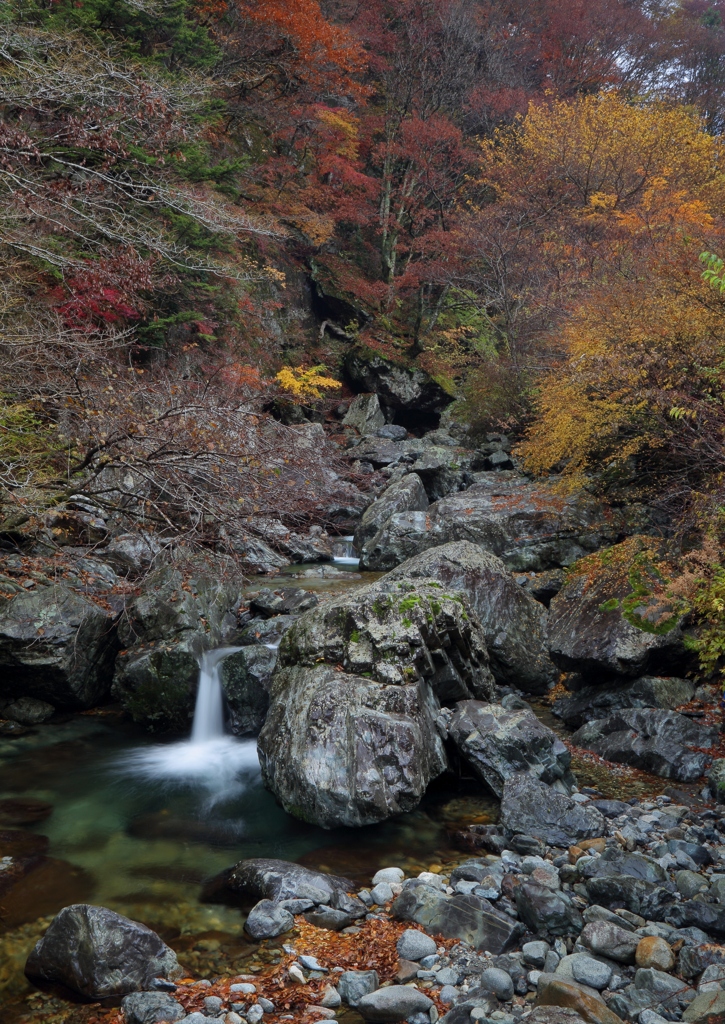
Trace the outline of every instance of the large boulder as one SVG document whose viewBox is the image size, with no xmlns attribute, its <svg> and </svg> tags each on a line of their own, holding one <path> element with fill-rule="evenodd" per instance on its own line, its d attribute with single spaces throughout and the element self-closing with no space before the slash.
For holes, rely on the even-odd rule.
<svg viewBox="0 0 725 1024">
<path fill-rule="evenodd" d="M 642 708 L 616 712 L 603 719 L 588 722 L 572 735 L 572 743 L 593 751 L 607 760 L 627 764 L 663 777 L 684 782 L 693 782 L 704 773 L 711 759 L 700 750 L 691 749 L 713 747 L 719 740 L 719 730 L 713 726 L 705 726 L 673 711 Z"/>
<path fill-rule="evenodd" d="M 307 667 L 303 664 L 278 670 L 273 681 L 269 714 L 257 742 L 263 779 L 288 813 L 326 828 L 371 824 L 416 807 L 430 781 L 446 768 L 446 758 L 435 722 L 439 707 L 433 691 L 423 679 L 389 685 L 323 665 Z"/>
<path fill-rule="evenodd" d="M 570 788 L 575 781 L 569 769 L 571 756 L 567 748 L 551 729 L 541 724 L 529 708 L 508 710 L 500 705 L 470 700 L 459 702 L 446 723 L 448 734 L 464 760 L 497 797 L 501 798 L 506 780 L 524 772 L 545 783 L 561 780 Z"/>
<path fill-rule="evenodd" d="M 374 394 L 359 394 L 352 402 L 342 422 L 344 426 L 352 427 L 358 430 L 361 435 L 373 434 L 385 425 L 385 417 L 380 407 L 378 396 Z"/>
<path fill-rule="evenodd" d="M 374 437 L 365 439 L 353 452 L 355 460 L 370 463 L 375 469 L 392 468 L 414 471 L 421 480 L 429 500 L 436 501 L 453 492 L 458 491 L 471 482 L 469 470 L 473 457 L 471 452 L 456 445 L 452 446 L 437 443 L 428 434 L 422 438 L 412 438 L 395 442 L 387 438 Z"/>
<path fill-rule="evenodd" d="M 157 934 L 147 927 L 105 908 L 86 904 L 77 904 L 65 908 L 55 917 L 28 957 L 25 970 L 29 979 L 61 984 L 92 1001 L 148 989 L 156 978 L 173 979 L 182 973 L 174 952 L 164 944 Z"/>
<path fill-rule="evenodd" d="M 386 580 L 435 579 L 451 590 L 464 592 L 483 627 L 494 679 L 501 685 L 513 685 L 528 692 L 544 693 L 557 676 L 557 670 L 548 655 L 546 636 L 546 609 L 523 589 L 499 558 L 469 541 L 458 541 L 425 551 L 407 560 L 387 574 Z"/>
<path fill-rule="evenodd" d="M 257 734 L 263 726 L 269 706 L 269 692 L 277 657 L 276 651 L 265 645 L 259 644 L 245 647 L 225 658 L 220 667 L 219 674 L 229 713 L 229 723 L 232 733 L 236 735 Z"/>
<path fill-rule="evenodd" d="M 444 588 L 438 581 L 426 578 L 394 580 L 386 578 L 341 596 L 307 612 L 284 634 L 279 649 L 279 668 L 283 669 L 298 666 L 314 667 L 324 663 L 348 673 L 365 676 L 384 684 L 401 684 L 423 679 L 432 687 L 441 703 L 475 697 L 486 700 L 493 698 L 494 688 L 483 631 L 465 596 Z"/>
<path fill-rule="evenodd" d="M 375 535 L 383 524 L 396 512 L 425 511 L 430 503 L 420 477 L 414 473 L 408 473 L 399 481 L 388 486 L 365 511 L 355 531 L 354 542 L 356 550 L 360 551 L 364 544 Z"/>
<path fill-rule="evenodd" d="M 424 517 L 419 513 L 395 513 L 365 546 L 361 554 L 361 567 L 373 570 L 390 570 L 406 559 L 424 550 L 454 541 L 467 540 L 496 555 L 511 569 L 538 572 L 572 563 L 617 538 L 617 526 L 596 499 L 582 492 L 566 497 L 548 483 L 534 483 L 514 472 L 502 471 L 476 474 L 476 482 L 462 493 L 452 494 L 431 505 Z"/>
<path fill-rule="evenodd" d="M 693 699 L 696 685 L 689 679 L 645 676 L 637 680 L 597 686 L 586 686 L 565 697 L 558 698 L 552 706 L 553 713 L 562 719 L 568 727 L 576 729 L 592 720 L 605 718 L 613 712 L 634 708 L 655 708 L 673 710 Z"/>
<path fill-rule="evenodd" d="M 225 564 L 200 563 L 183 570 L 173 565 L 166 566 L 153 573 L 144 583 L 140 595 L 131 600 L 119 625 L 119 637 L 124 648 L 117 659 L 112 692 L 136 720 L 155 730 L 172 729 L 185 732 L 193 712 L 199 672 L 199 657 L 204 651 L 219 646 L 227 632 L 236 625 L 235 613 L 240 601 L 239 585 L 225 581 Z"/>
<path fill-rule="evenodd" d="M 383 405 L 391 410 L 418 413 L 439 413 L 454 400 L 448 393 L 422 369 L 405 367 L 385 358 L 380 354 L 362 345 L 355 345 L 347 354 L 344 361 L 345 373 L 356 387 L 365 392 L 373 392 L 378 395 Z"/>
<path fill-rule="evenodd" d="M 455 894 L 449 897 L 439 889 L 430 885 L 408 883 L 391 907 L 393 916 L 399 920 L 417 922 L 431 934 L 461 940 L 479 950 L 485 950 L 497 955 L 505 952 L 513 947 L 524 932 L 524 927 L 509 916 L 496 910 L 487 899 L 473 894 Z"/>
<path fill-rule="evenodd" d="M 551 603 L 549 613 L 549 641 L 551 657 L 563 670 L 585 673 L 592 681 L 614 677 L 635 677 L 662 672 L 670 674 L 687 666 L 687 654 L 679 618 L 666 597 L 662 568 L 648 538 L 635 537 L 580 561 L 569 573 L 565 584 Z"/>
<path fill-rule="evenodd" d="M 603 816 L 593 807 L 579 804 L 527 774 L 520 774 L 506 780 L 501 801 L 500 824 L 507 835 L 522 834 L 535 837 L 548 845 L 563 847 L 573 845 L 580 840 L 600 837 L 606 834 L 606 826 Z"/>
<path fill-rule="evenodd" d="M 112 612 L 63 584 L 56 584 L 18 593 L 14 597 L 0 601 L 0 698 L 29 697 L 50 702 L 53 706 L 73 709 L 93 707 L 108 695 L 114 658 L 118 649 L 116 618 Z"/>
</svg>

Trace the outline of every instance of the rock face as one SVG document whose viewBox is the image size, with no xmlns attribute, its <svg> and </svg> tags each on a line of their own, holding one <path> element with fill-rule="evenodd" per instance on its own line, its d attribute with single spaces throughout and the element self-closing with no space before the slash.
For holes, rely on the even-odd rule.
<svg viewBox="0 0 725 1024">
<path fill-rule="evenodd" d="M 557 677 L 557 671 L 548 654 L 546 636 L 546 610 L 520 586 L 499 558 L 468 541 L 457 541 L 423 552 L 407 560 L 387 575 L 387 580 L 414 580 L 420 578 L 433 578 L 449 589 L 465 593 L 483 628 L 493 676 L 500 685 L 513 685 L 530 693 L 543 693 Z"/>
<path fill-rule="evenodd" d="M 389 485 L 365 511 L 355 531 L 354 540 L 356 550 L 360 551 L 364 546 L 378 531 L 383 524 L 394 514 L 399 512 L 424 511 L 428 508 L 429 500 L 420 477 L 415 473 L 408 473 L 399 482 Z"/>
<path fill-rule="evenodd" d="M 254 645 L 242 649 L 224 660 L 220 668 L 220 675 L 229 713 L 229 725 L 233 734 L 238 735 L 257 734 L 263 726 L 269 706 L 269 692 L 272 676 L 277 660 L 277 652 L 263 645 Z"/>
<path fill-rule="evenodd" d="M 436 579 L 392 580 L 387 577 L 307 612 L 284 635 L 279 650 L 279 670 L 300 666 L 312 668 L 322 663 L 342 668 L 344 672 L 365 675 L 382 684 L 403 684 L 422 679 L 431 687 L 440 701 L 453 701 L 473 697 L 489 700 L 493 694 L 493 680 L 489 667 L 484 635 L 465 597 L 457 592 L 450 593 Z"/>
<path fill-rule="evenodd" d="M 439 702 L 425 681 L 388 685 L 356 675 L 338 672 L 328 666 L 306 667 L 301 665 L 278 670 L 273 681 L 269 715 L 257 742 L 263 779 L 289 814 L 325 827 L 369 824 L 416 807 L 430 781 L 446 768 L 445 752 L 435 725 Z"/>
<path fill-rule="evenodd" d="M 664 777 L 686 782 L 694 781 L 704 773 L 710 760 L 706 754 L 690 749 L 694 747 L 711 747 L 717 742 L 719 734 L 717 728 L 704 726 L 672 711 L 644 708 L 616 712 L 606 718 L 588 722 L 573 735 L 572 742 L 591 750 L 608 760 L 627 764 Z"/>
<path fill-rule="evenodd" d="M 0 602 L 0 697 L 31 697 L 47 701 L 56 707 L 74 709 L 91 707 L 103 701 L 108 694 L 114 657 L 118 648 L 115 615 L 60 583 L 19 593 L 11 599 Z"/>
<path fill-rule="evenodd" d="M 119 626 L 119 637 L 125 650 L 117 658 L 112 693 L 137 720 L 154 730 L 173 729 L 186 731 L 193 709 L 199 673 L 198 657 L 205 650 L 219 646 L 225 631 L 235 624 L 234 612 L 240 600 L 238 586 L 219 580 L 223 567 L 215 575 L 211 566 L 202 566 L 187 579 L 172 565 L 157 570 L 146 580 L 141 594 L 130 602 Z"/>
<path fill-rule="evenodd" d="M 605 824 L 602 815 L 592 807 L 585 807 L 575 803 L 569 797 L 556 792 L 531 776 L 522 774 L 508 779 L 504 785 L 501 803 L 500 824 L 509 835 L 523 834 L 534 837 L 550 845 L 564 847 L 572 846 L 579 840 L 599 837 L 605 834 Z"/>
<path fill-rule="evenodd" d="M 77 904 L 65 908 L 56 916 L 29 956 L 25 970 L 29 978 L 62 984 L 73 991 L 92 1000 L 121 995 L 148 988 L 156 977 L 175 978 L 182 973 L 174 953 L 151 929 L 105 908 L 84 904 Z"/>
<path fill-rule="evenodd" d="M 627 566 L 634 546 L 628 541 L 598 556 L 596 564 L 588 560 L 571 573 L 565 585 L 551 602 L 549 614 L 549 637 L 551 658 L 564 670 L 586 673 L 590 677 L 604 679 L 614 676 L 634 678 L 663 671 L 670 674 L 686 666 L 687 657 L 680 627 L 676 619 L 663 613 L 655 602 L 649 610 L 647 597 L 633 598 L 633 584 Z"/>
<path fill-rule="evenodd" d="M 511 569 L 539 572 L 572 563 L 586 554 L 612 541 L 616 536 L 616 526 L 606 518 L 602 506 L 588 495 L 580 494 L 565 499 L 547 484 L 535 484 L 513 472 L 503 471 L 476 474 L 476 482 L 463 492 L 446 497 L 430 506 L 425 516 L 420 513 L 398 513 L 391 516 L 361 553 L 361 567 L 373 570 L 391 569 L 419 552 L 454 541 L 469 541 L 499 557 Z"/>
<path fill-rule="evenodd" d="M 548 784 L 562 779 L 570 786 L 574 781 L 569 769 L 571 756 L 567 748 L 552 731 L 538 721 L 533 712 L 527 709 L 507 710 L 500 705 L 473 701 L 462 701 L 457 704 L 455 710 L 446 723 L 448 733 L 461 755 L 497 797 L 502 797 L 505 782 L 519 773 L 526 773 Z"/>
<path fill-rule="evenodd" d="M 352 402 L 343 420 L 343 425 L 357 429 L 361 435 L 373 434 L 385 425 L 385 417 L 381 409 L 377 394 L 358 394 Z"/>
<path fill-rule="evenodd" d="M 479 950 L 486 950 L 499 955 L 512 947 L 523 933 L 523 926 L 507 915 L 495 910 L 488 900 L 473 894 L 465 895 L 461 894 L 447 898 L 441 890 L 426 884 L 407 885 L 392 905 L 392 915 L 399 920 L 416 922 L 434 935 L 439 934 L 446 938 L 460 939 Z"/>
<path fill-rule="evenodd" d="M 344 364 L 345 373 L 357 387 L 367 392 L 375 392 L 383 404 L 392 410 L 419 413 L 439 413 L 452 402 L 453 398 L 424 371 L 418 368 L 410 369 L 391 362 L 379 354 L 362 346 L 356 346 L 347 353 Z"/>
<path fill-rule="evenodd" d="M 656 708 L 673 710 L 691 700 L 695 691 L 695 684 L 686 679 L 645 676 L 637 680 L 602 686 L 587 686 L 566 697 L 558 698 L 552 706 L 553 713 L 562 719 L 571 728 L 578 728 L 587 722 L 607 717 L 610 713 L 632 708 Z"/>
</svg>

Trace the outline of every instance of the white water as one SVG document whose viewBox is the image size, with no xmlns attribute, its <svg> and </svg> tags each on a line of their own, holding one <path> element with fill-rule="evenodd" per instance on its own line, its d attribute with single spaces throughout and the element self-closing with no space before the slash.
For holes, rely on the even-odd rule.
<svg viewBox="0 0 725 1024">
<path fill-rule="evenodd" d="M 222 661 L 241 648 L 228 647 L 206 652 L 200 659 L 199 682 L 190 740 L 141 748 L 127 754 L 119 764 L 122 773 L 144 781 L 202 790 L 211 805 L 240 795 L 259 775 L 256 740 L 240 740 L 224 732 L 223 694 L 219 671 Z"/>
<path fill-rule="evenodd" d="M 333 562 L 342 565 L 359 566 L 359 558 L 355 553 L 354 542 L 354 536 L 339 537 L 333 544 Z"/>
</svg>

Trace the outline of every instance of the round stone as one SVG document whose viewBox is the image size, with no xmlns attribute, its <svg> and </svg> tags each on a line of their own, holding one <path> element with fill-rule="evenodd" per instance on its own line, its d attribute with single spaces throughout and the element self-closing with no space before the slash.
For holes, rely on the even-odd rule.
<svg viewBox="0 0 725 1024">
<path fill-rule="evenodd" d="M 507 972 L 499 968 L 487 968 L 482 972 L 480 982 L 481 986 L 484 990 L 493 993 L 500 1001 L 510 1001 L 513 997 L 514 991 L 512 979 Z"/>
<path fill-rule="evenodd" d="M 416 929 L 406 929 L 399 938 L 396 947 L 399 958 L 411 961 L 419 961 L 425 957 L 435 954 L 437 949 L 436 942 L 429 936 L 423 932 Z"/>
<path fill-rule="evenodd" d="M 405 876 L 404 871 L 398 867 L 388 867 L 377 871 L 372 880 L 373 887 L 382 881 L 391 885 L 401 883 Z"/>
<path fill-rule="evenodd" d="M 635 960 L 638 967 L 643 968 L 653 968 L 665 972 L 671 970 L 675 963 L 675 957 L 670 946 L 664 939 L 654 936 L 648 936 L 641 939 L 636 949 Z"/>
<path fill-rule="evenodd" d="M 604 989 L 610 981 L 612 974 L 612 968 L 606 964 L 585 955 L 577 955 L 572 958 L 571 966 L 573 979 L 580 983 L 599 990 Z"/>
</svg>

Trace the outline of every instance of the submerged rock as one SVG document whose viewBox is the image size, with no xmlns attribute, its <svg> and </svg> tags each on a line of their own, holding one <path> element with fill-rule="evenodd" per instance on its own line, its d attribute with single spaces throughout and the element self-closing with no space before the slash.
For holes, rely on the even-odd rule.
<svg viewBox="0 0 725 1024">
<path fill-rule="evenodd" d="M 454 711 L 446 720 L 446 729 L 462 757 L 497 797 L 502 797 L 505 781 L 519 773 L 526 773 L 546 783 L 562 780 L 571 787 L 574 781 L 569 769 L 571 756 L 566 746 L 552 731 L 541 723 L 529 709 L 508 710 L 500 705 L 473 701 L 462 701 L 457 704 Z"/>
<path fill-rule="evenodd" d="M 105 908 L 86 904 L 77 904 L 63 909 L 54 919 L 29 956 L 25 968 L 27 976 L 32 979 L 63 984 L 73 991 L 92 1000 L 121 995 L 150 988 L 156 978 L 175 978 L 182 973 L 174 952 L 164 944 L 157 934 L 145 926 Z"/>
<path fill-rule="evenodd" d="M 28 592 L 20 592 L 10 599 L 0 599 L 0 698 L 26 697 L 48 702 L 56 707 L 72 709 L 89 708 L 101 703 L 108 695 L 113 663 L 118 647 L 116 615 L 60 583 L 49 586 L 39 586 Z"/>
<path fill-rule="evenodd" d="M 548 654 L 546 636 L 546 610 L 517 583 L 510 571 L 498 557 L 468 541 L 457 541 L 423 552 L 407 560 L 387 574 L 386 580 L 415 580 L 420 578 L 435 579 L 446 587 L 464 593 L 483 628 L 493 676 L 500 685 L 513 685 L 530 693 L 543 693 L 559 674 Z"/>
<path fill-rule="evenodd" d="M 694 781 L 704 773 L 710 759 L 705 753 L 689 748 L 696 747 L 711 747 L 719 740 L 718 728 L 705 726 L 672 711 L 643 708 L 617 712 L 603 719 L 590 721 L 573 734 L 572 743 L 591 750 L 608 760 L 627 764 L 663 777 L 685 782 Z"/>
</svg>

